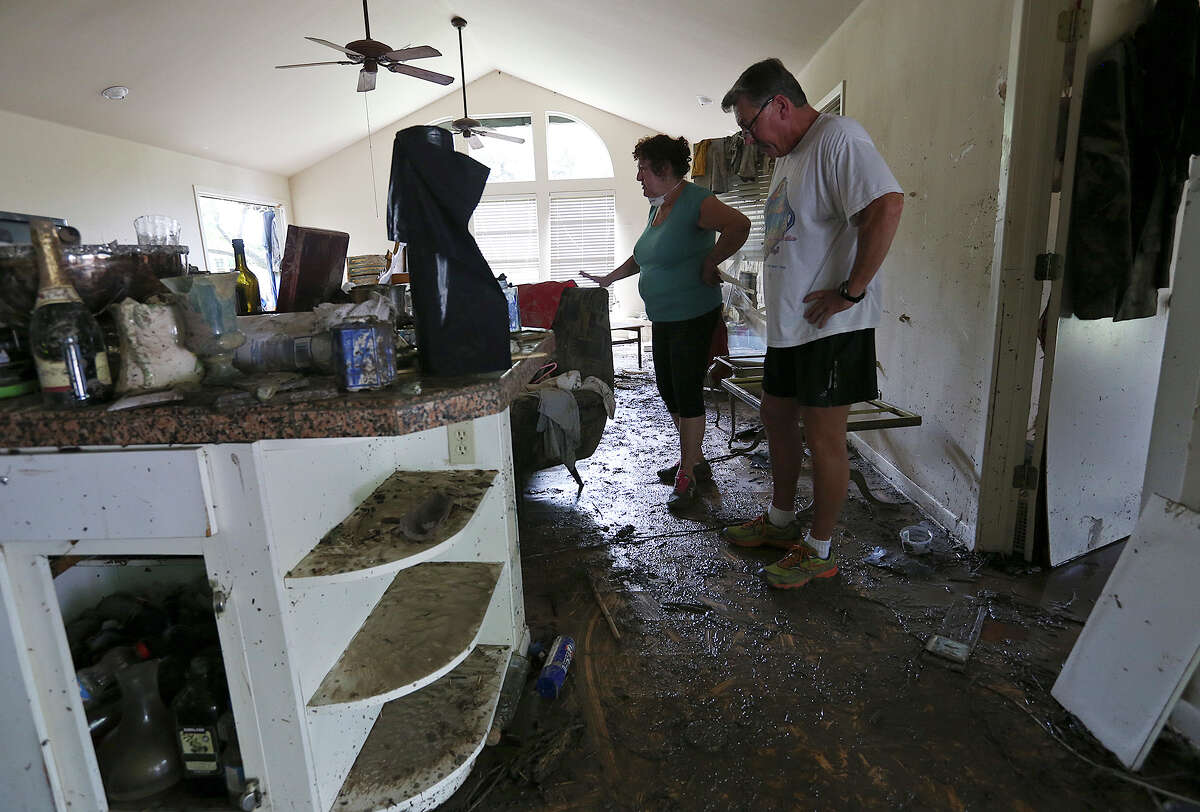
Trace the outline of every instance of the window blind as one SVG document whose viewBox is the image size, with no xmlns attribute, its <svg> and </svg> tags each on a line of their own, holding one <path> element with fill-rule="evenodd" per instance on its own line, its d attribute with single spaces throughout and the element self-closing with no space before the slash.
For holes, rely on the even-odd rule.
<svg viewBox="0 0 1200 812">
<path fill-rule="evenodd" d="M 756 178 L 750 181 L 737 180 L 728 191 L 717 195 L 718 199 L 747 216 L 751 222 L 750 234 L 739 254 L 744 257 L 761 258 L 765 234 L 765 224 L 764 215 L 774 162 L 766 159 L 763 169 Z"/>
<path fill-rule="evenodd" d="M 598 275 L 608 274 L 615 267 L 614 254 L 615 197 L 612 192 L 576 194 L 550 194 L 550 278 L 556 281 L 574 280 L 581 285 L 595 285 L 579 274 L 584 271 Z"/>
<path fill-rule="evenodd" d="M 505 274 L 511 284 L 535 283 L 539 281 L 539 249 L 537 204 L 535 195 L 486 197 L 481 200 L 473 215 L 473 234 L 494 275 Z"/>
</svg>

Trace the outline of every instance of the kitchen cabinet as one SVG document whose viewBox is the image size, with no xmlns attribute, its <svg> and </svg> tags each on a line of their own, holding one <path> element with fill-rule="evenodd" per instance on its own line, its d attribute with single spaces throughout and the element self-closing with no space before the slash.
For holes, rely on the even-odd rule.
<svg viewBox="0 0 1200 812">
<path fill-rule="evenodd" d="M 260 788 L 262 808 L 276 810 L 429 809 L 446 799 L 466 778 L 487 735 L 510 654 L 526 641 L 507 405 L 538 365 L 527 360 L 503 375 L 405 383 L 391 390 L 307 404 L 262 404 L 225 415 L 186 405 L 113 413 L 97 409 L 50 414 L 30 400 L 0 406 L 0 430 L 12 451 L 0 458 L 0 665 L 12 687 L 0 701 L 0 720 L 11 733 L 0 746 L 0 787 L 19 809 L 105 809 L 105 796 L 83 713 L 64 629 L 64 600 L 50 572 L 81 558 L 90 565 L 194 557 L 210 582 L 245 773 Z M 447 503 L 451 511 L 428 539 L 413 542 L 395 531 L 416 508 Z"/>
</svg>

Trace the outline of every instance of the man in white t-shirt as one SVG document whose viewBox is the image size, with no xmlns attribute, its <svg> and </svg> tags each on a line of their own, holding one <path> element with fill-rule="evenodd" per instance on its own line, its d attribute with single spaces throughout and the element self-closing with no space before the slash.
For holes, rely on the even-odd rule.
<svg viewBox="0 0 1200 812">
<path fill-rule="evenodd" d="M 874 336 L 882 311 L 882 285 L 877 273 L 899 225 L 904 193 L 863 127 L 851 118 L 820 113 L 809 104 L 801 87 L 778 59 L 767 59 L 748 68 L 721 101 L 724 111 L 733 111 L 746 140 L 777 159 L 765 213 L 764 276 L 768 332 L 761 413 L 770 449 L 773 480 L 773 501 L 765 514 L 744 524 L 726 528 L 722 534 L 731 543 L 743 547 L 776 546 L 789 552 L 765 570 L 768 583 L 775 588 L 799 588 L 813 579 L 836 575 L 838 563 L 829 543 L 846 496 L 849 479 L 846 428 L 850 404 L 878 397 Z M 812 452 L 814 507 L 809 531 L 803 535 L 793 507 L 805 440 Z"/>
</svg>

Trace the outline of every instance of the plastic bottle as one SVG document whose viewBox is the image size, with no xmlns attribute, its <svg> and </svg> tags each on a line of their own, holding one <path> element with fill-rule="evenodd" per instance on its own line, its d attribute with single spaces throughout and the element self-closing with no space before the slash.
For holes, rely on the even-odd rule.
<svg viewBox="0 0 1200 812">
<path fill-rule="evenodd" d="M 126 646 L 118 646 L 109 650 L 94 665 L 81 669 L 77 673 L 77 680 L 85 709 L 99 705 L 115 694 L 117 683 L 116 672 L 138 661 L 133 649 Z"/>
<path fill-rule="evenodd" d="M 536 691 L 545 698 L 556 698 L 560 693 L 576 649 L 575 642 L 571 637 L 560 635 L 553 641 L 546 658 L 546 662 L 539 675 L 536 682 Z"/>
<path fill-rule="evenodd" d="M 284 334 L 273 334 L 265 336 L 253 335 L 234 353 L 234 365 L 243 372 L 269 372 L 313 369 L 325 373 L 333 372 L 332 346 L 329 332 L 297 337 Z"/>
<path fill-rule="evenodd" d="M 514 332 L 520 330 L 520 319 L 518 293 L 517 287 L 508 282 L 505 274 L 501 274 L 497 279 L 504 294 L 506 299 L 508 311 L 509 325 L 509 331 Z"/>
</svg>

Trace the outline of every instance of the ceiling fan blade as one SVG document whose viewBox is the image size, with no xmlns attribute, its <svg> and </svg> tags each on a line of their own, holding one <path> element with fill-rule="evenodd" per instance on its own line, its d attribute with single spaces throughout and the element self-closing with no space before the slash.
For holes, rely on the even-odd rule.
<svg viewBox="0 0 1200 812">
<path fill-rule="evenodd" d="M 415 59 L 441 56 L 441 52 L 431 46 L 425 45 L 399 49 L 388 52 L 382 55 L 380 59 L 395 61 L 405 61 Z"/>
<path fill-rule="evenodd" d="M 342 52 L 349 56 L 356 59 L 356 61 L 360 61 L 365 58 L 365 55 L 349 50 L 346 48 L 324 39 L 311 37 L 305 37 L 305 39 L 318 43 Z"/>
<path fill-rule="evenodd" d="M 440 85 L 448 85 L 455 81 L 453 77 L 401 63 L 396 63 L 388 66 L 388 70 L 392 72 L 401 73 L 436 83 Z"/>
<path fill-rule="evenodd" d="M 375 89 L 377 74 L 375 71 L 369 71 L 365 68 L 359 71 L 359 77 L 357 89 L 358 92 L 367 92 Z"/>
<path fill-rule="evenodd" d="M 357 63 L 347 60 L 342 60 L 338 61 L 315 62 L 307 63 L 303 63 L 284 65 L 275 66 L 277 69 L 324 65 L 344 65 L 355 64 Z"/>
<path fill-rule="evenodd" d="M 471 132 L 467 134 L 468 145 L 473 149 L 480 149 L 484 147 L 484 143 L 479 139 L 475 133 Z"/>
<path fill-rule="evenodd" d="M 523 138 L 508 135 L 486 129 L 476 129 L 475 132 L 480 135 L 495 138 L 513 143 L 522 144 L 526 142 Z"/>
</svg>

